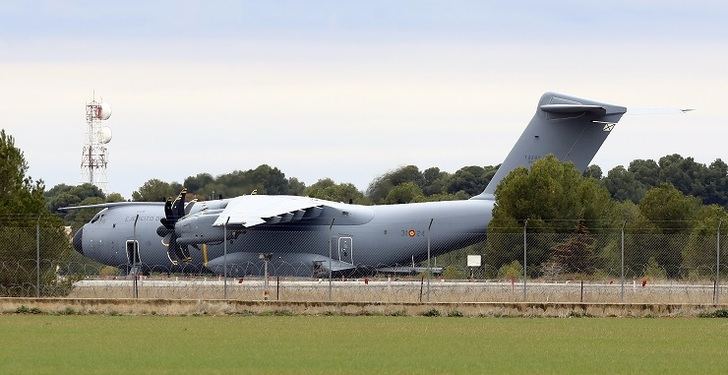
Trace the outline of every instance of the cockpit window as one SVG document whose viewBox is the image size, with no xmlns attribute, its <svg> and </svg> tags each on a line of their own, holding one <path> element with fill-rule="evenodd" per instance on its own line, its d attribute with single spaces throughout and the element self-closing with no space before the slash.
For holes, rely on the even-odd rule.
<svg viewBox="0 0 728 375">
<path fill-rule="evenodd" d="M 94 223 L 96 222 L 103 217 L 108 208 L 105 208 L 96 214 L 90 221 L 90 223 Z"/>
</svg>

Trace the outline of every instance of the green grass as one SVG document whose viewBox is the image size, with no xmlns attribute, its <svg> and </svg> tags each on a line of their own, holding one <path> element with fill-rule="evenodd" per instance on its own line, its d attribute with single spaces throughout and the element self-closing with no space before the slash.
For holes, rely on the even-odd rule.
<svg viewBox="0 0 728 375">
<path fill-rule="evenodd" d="M 126 374 L 245 373 L 367 373 L 634 373 L 726 373 L 728 369 L 728 319 L 658 319 L 582 318 L 558 319 L 432 317 L 252 316 L 205 316 L 201 317 L 25 315 L 0 315 L 0 374 L 36 373 L 122 373 Z"/>
</svg>

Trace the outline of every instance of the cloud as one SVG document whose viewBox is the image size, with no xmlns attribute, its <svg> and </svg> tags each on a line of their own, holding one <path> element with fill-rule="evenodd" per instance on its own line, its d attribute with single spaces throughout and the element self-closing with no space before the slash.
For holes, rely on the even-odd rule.
<svg viewBox="0 0 728 375">
<path fill-rule="evenodd" d="M 232 10 L 223 3 L 215 10 L 195 2 L 180 3 L 108 4 L 94 12 L 86 12 L 91 3 L 40 3 L 36 13 L 18 3 L 0 4 L 0 75 L 5 89 L 0 91 L 0 123 L 16 137 L 31 165 L 31 174 L 50 183 L 76 182 L 84 127 L 82 107 L 94 89 L 115 106 L 109 125 L 114 129 L 109 176 L 112 188 L 128 196 L 149 177 L 180 180 L 198 172 L 222 173 L 269 163 L 310 183 L 324 177 L 353 182 L 362 188 L 378 174 L 402 164 L 437 165 L 452 171 L 464 165 L 498 164 L 502 160 L 530 118 L 539 95 L 545 91 L 558 91 L 624 105 L 698 108 L 689 116 L 625 118 L 594 160 L 606 168 L 632 160 L 678 152 L 706 162 L 720 156 L 727 117 L 723 109 L 726 98 L 728 54 L 725 49 L 725 28 L 715 29 L 726 8 L 718 2 L 686 9 L 679 3 L 629 2 L 580 6 L 567 2 L 544 7 L 483 2 L 469 2 L 392 7 L 389 3 L 373 3 L 368 8 L 331 2 L 282 4 L 276 7 L 247 2 Z"/>
</svg>

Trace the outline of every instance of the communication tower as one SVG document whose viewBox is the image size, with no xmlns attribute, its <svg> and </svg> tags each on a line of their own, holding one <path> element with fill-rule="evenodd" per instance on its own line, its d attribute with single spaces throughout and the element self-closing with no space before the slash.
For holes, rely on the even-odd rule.
<svg viewBox="0 0 728 375">
<path fill-rule="evenodd" d="M 110 118 L 111 112 L 111 105 L 102 101 L 97 101 L 92 96 L 92 101 L 86 104 L 85 109 L 85 115 L 87 127 L 87 133 L 85 136 L 85 143 L 82 150 L 81 171 L 82 181 L 93 184 L 100 188 L 103 192 L 108 193 L 108 182 L 106 174 L 108 163 L 108 150 L 106 145 L 111 141 L 112 137 L 111 129 L 103 123 Z"/>
</svg>

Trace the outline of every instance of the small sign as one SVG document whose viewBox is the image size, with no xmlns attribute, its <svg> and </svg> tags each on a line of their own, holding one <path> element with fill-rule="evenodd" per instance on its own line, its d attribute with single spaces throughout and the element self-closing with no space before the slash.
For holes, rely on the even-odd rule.
<svg viewBox="0 0 728 375">
<path fill-rule="evenodd" d="M 481 255 L 468 255 L 467 258 L 467 266 L 470 267 L 480 267 L 481 265 Z"/>
</svg>

